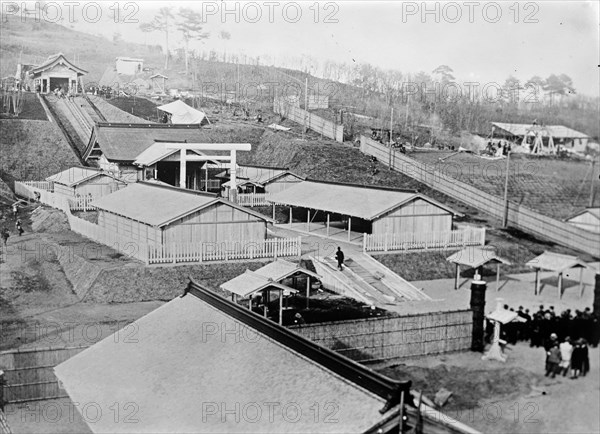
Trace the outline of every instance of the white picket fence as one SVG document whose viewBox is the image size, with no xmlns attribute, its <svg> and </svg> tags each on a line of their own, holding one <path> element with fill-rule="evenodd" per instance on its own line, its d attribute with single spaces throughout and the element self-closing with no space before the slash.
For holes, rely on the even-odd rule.
<svg viewBox="0 0 600 434">
<path fill-rule="evenodd" d="M 15 182 L 15 191 L 19 196 L 35 199 L 35 193 L 39 192 L 39 202 L 62 211 L 66 214 L 72 231 L 101 244 L 106 245 L 127 256 L 135 258 L 147 264 L 183 263 L 192 262 L 223 261 L 241 259 L 271 258 L 301 256 L 301 237 L 291 238 L 277 238 L 255 241 L 243 241 L 211 243 L 174 243 L 162 245 L 150 245 L 142 241 L 130 238 L 75 216 L 71 213 L 73 201 L 65 196 L 36 188 L 21 182 Z"/>
<path fill-rule="evenodd" d="M 148 264 L 223 261 L 242 259 L 271 258 L 301 256 L 301 237 L 295 238 L 278 238 L 256 241 L 239 241 L 196 243 L 175 243 L 159 245 L 149 245 L 148 250 Z"/>
<path fill-rule="evenodd" d="M 70 211 L 90 211 L 96 208 L 92 205 L 93 197 L 87 196 L 77 196 L 69 199 L 70 207 Z"/>
<path fill-rule="evenodd" d="M 266 193 L 237 193 L 237 202 L 239 205 L 251 207 L 260 206 L 264 206 L 271 205 L 271 202 L 268 202 L 267 198 L 270 196 Z"/>
<path fill-rule="evenodd" d="M 412 250 L 440 250 L 455 247 L 473 246 L 485 244 L 485 228 L 465 228 L 467 229 L 449 231 L 435 232 L 387 234 L 363 234 L 363 252 L 371 252 L 405 251 Z"/>
</svg>

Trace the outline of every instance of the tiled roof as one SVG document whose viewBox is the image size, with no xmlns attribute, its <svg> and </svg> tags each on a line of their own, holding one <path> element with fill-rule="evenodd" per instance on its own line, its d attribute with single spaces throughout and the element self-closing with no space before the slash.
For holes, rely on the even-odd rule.
<svg viewBox="0 0 600 434">
<path fill-rule="evenodd" d="M 474 246 L 468 247 L 455 253 L 446 259 L 449 262 L 473 268 L 477 268 L 488 263 L 495 263 L 510 264 L 510 261 L 497 255 L 494 249 L 477 247 Z"/>
<path fill-rule="evenodd" d="M 526 263 L 527 266 L 536 269 L 546 270 L 558 272 L 561 272 L 571 268 L 579 267 L 590 268 L 590 266 L 579 258 L 575 256 L 560 254 L 547 251 Z"/>
<path fill-rule="evenodd" d="M 72 187 L 98 176 L 107 176 L 114 178 L 112 175 L 96 168 L 82 167 L 72 167 L 68 169 L 46 178 L 46 181 L 48 181 Z M 122 183 L 122 181 L 118 180 L 117 181 Z"/>
<path fill-rule="evenodd" d="M 86 158 L 94 145 L 92 141 L 96 142 L 104 155 L 109 161 L 133 162 L 144 151 L 157 142 L 218 143 L 235 142 L 231 137 L 234 133 L 231 129 L 202 128 L 197 124 L 188 125 L 184 124 L 135 124 L 113 123 L 98 123 L 94 128 L 94 133 L 86 151 Z"/>
</svg>

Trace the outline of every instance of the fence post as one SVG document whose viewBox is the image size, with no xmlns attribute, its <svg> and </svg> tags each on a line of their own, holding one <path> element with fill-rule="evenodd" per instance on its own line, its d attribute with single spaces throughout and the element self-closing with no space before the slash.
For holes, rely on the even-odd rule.
<svg viewBox="0 0 600 434">
<path fill-rule="evenodd" d="M 367 232 L 363 233 L 363 252 L 366 253 L 367 251 Z"/>
<path fill-rule="evenodd" d="M 486 230 L 484 226 L 482 229 L 481 227 L 481 231 L 480 235 L 481 235 L 480 245 L 485 245 L 485 234 Z"/>
</svg>

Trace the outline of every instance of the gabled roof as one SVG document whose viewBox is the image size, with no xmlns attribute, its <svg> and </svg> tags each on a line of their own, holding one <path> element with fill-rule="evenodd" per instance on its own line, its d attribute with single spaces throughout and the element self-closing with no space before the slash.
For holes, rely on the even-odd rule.
<svg viewBox="0 0 600 434">
<path fill-rule="evenodd" d="M 239 165 L 236 171 L 236 179 L 245 180 L 249 183 L 254 184 L 261 187 L 286 175 L 290 175 L 301 180 L 305 179 L 284 168 L 261 166 Z M 222 185 L 228 186 L 230 182 L 227 182 Z M 237 185 L 242 185 L 245 183 L 241 182 Z"/>
<path fill-rule="evenodd" d="M 472 246 L 473 247 L 468 247 L 455 253 L 446 259 L 449 262 L 473 268 L 477 268 L 488 263 L 500 263 L 509 265 L 511 262 L 497 255 L 493 248 L 478 247 Z"/>
<path fill-rule="evenodd" d="M 121 419 L 103 417 L 88 426 L 95 432 L 143 432 L 280 433 L 284 432 L 305 433 L 361 433 L 386 418 L 399 402 L 400 392 L 409 393 L 410 383 L 392 380 L 337 353 L 321 346 L 192 282 L 183 296 L 176 298 L 134 322 L 135 342 L 110 336 L 55 367 L 55 373 L 74 402 L 93 402 L 107 409 L 115 402 L 135 403 L 137 423 L 123 424 Z M 335 423 L 323 418 L 327 411 L 333 411 Z M 319 406 L 319 418 L 312 410 L 316 402 Z M 230 412 L 238 407 L 242 416 L 237 417 Z M 275 403 L 271 413 L 264 403 Z"/>
<path fill-rule="evenodd" d="M 112 175 L 99 169 L 87 167 L 72 167 L 68 169 L 46 178 L 46 180 L 58 184 L 65 185 L 69 187 L 73 187 L 98 176 L 107 176 L 113 178 L 116 182 L 124 183 L 123 181 L 119 180 Z"/>
<path fill-rule="evenodd" d="M 89 158 L 92 152 L 98 148 L 109 161 L 134 162 L 139 155 L 157 142 L 219 143 L 235 142 L 235 133 L 232 129 L 208 128 L 201 128 L 199 124 L 138 124 L 116 123 L 96 123 L 85 153 L 84 158 Z"/>
<path fill-rule="evenodd" d="M 157 74 L 159 73 L 155 74 L 149 77 L 151 79 L 161 77 L 167 79 L 168 79 L 168 77 L 161 74 Z"/>
<path fill-rule="evenodd" d="M 255 293 L 271 287 L 284 291 L 285 296 L 286 295 L 299 292 L 295 289 L 291 288 L 276 281 L 268 278 L 250 270 L 246 270 L 243 274 L 239 275 L 232 279 L 220 285 L 221 290 L 222 289 L 238 295 L 243 298 L 247 297 Z"/>
<path fill-rule="evenodd" d="M 533 135 L 532 131 L 538 131 L 545 137 L 550 135 L 554 138 L 588 138 L 591 136 L 561 125 L 548 125 L 546 126 L 526 124 L 517 124 L 509 123 L 491 122 L 492 125 L 506 131 L 515 136 L 520 136 Z"/>
<path fill-rule="evenodd" d="M 64 65 L 78 73 L 78 75 L 83 75 L 88 73 L 88 72 L 76 66 L 66 59 L 66 58 L 62 53 L 58 53 L 58 54 L 50 56 L 47 61 L 42 64 L 31 69 L 30 74 L 37 74 L 42 72 L 45 70 L 50 69 L 59 64 Z"/>
<path fill-rule="evenodd" d="M 278 282 L 297 273 L 301 273 L 313 277 L 320 279 L 321 276 L 295 263 L 282 259 L 278 259 L 256 270 L 255 273 L 272 280 Z"/>
<path fill-rule="evenodd" d="M 416 199 L 422 199 L 453 214 L 459 214 L 445 205 L 414 191 L 350 184 L 333 183 L 320 181 L 306 180 L 290 187 L 283 191 L 271 195 L 266 200 L 280 204 L 315 209 L 338 214 L 361 218 L 367 220 L 373 220 L 399 207 Z"/>
<path fill-rule="evenodd" d="M 161 227 L 181 218 L 215 204 L 222 203 L 245 212 L 265 221 L 272 221 L 271 219 L 255 211 L 245 208 L 213 194 L 188 190 L 170 186 L 165 186 L 154 183 L 139 182 L 95 200 L 94 205 L 97 209 L 109 212 L 156 227 Z"/>
<path fill-rule="evenodd" d="M 600 220 L 600 208 L 589 208 L 582 210 L 575 214 L 569 217 L 567 220 L 568 221 L 577 217 L 584 214 L 589 214 L 598 220 Z"/>
<path fill-rule="evenodd" d="M 176 153 L 179 153 L 180 150 L 171 148 L 169 148 L 169 143 L 161 142 L 157 142 L 152 145 L 141 153 L 134 162 L 134 164 L 142 166 L 150 166 Z M 190 152 L 196 155 L 201 154 L 196 151 L 190 150 L 188 153 L 188 156 Z"/>
<path fill-rule="evenodd" d="M 536 269 L 553 271 L 556 272 L 562 272 L 569 269 L 581 267 L 586 268 L 591 268 L 590 266 L 579 258 L 575 256 L 560 254 L 547 251 L 526 263 L 526 266 Z"/>
</svg>

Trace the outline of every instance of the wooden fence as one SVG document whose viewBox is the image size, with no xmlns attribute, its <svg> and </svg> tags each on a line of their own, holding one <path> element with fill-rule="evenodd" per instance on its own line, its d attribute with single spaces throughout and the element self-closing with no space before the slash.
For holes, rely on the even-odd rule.
<svg viewBox="0 0 600 434">
<path fill-rule="evenodd" d="M 303 325 L 289 327 L 295 332 L 315 342 L 340 353 L 356 361 L 365 363 L 393 361 L 408 357 L 443 353 L 469 349 L 471 345 L 472 327 L 472 310 L 464 310 L 428 313 L 405 316 L 372 318 Z"/>
<path fill-rule="evenodd" d="M 269 195 L 265 193 L 238 193 L 237 198 L 237 203 L 240 205 L 252 207 L 259 206 L 264 206 L 271 205 L 271 202 L 268 202 L 267 198 Z"/>
<path fill-rule="evenodd" d="M 365 136 L 361 136 L 361 151 L 366 154 L 374 156 L 382 163 L 427 185 L 455 199 L 459 200 L 492 216 L 502 219 L 504 215 L 504 199 L 494 196 L 466 183 L 456 179 L 430 165 L 419 162 Z M 595 256 L 599 256 L 600 234 L 589 232 L 565 222 L 557 220 L 529 209 L 509 200 L 507 218 L 508 224 L 522 230 L 540 237 Z"/>
<path fill-rule="evenodd" d="M 35 191 L 40 193 L 39 201 L 44 204 L 63 211 L 67 216 L 71 230 L 98 243 L 106 245 L 125 255 L 139 260 L 147 264 L 155 264 L 197 262 L 278 257 L 295 256 L 301 256 L 301 237 L 291 238 L 276 238 L 257 241 L 249 241 L 193 243 L 149 244 L 143 241 L 133 239 L 75 216 L 71 213 L 72 201 L 65 196 L 47 191 L 36 189 L 20 182 L 15 182 L 15 192 L 24 197 L 34 197 Z"/>
<path fill-rule="evenodd" d="M 69 198 L 70 211 L 91 211 L 96 209 L 92 204 L 94 198 L 89 196 L 77 196 L 73 198 Z"/>
<path fill-rule="evenodd" d="M 363 234 L 363 252 L 377 252 L 418 250 L 428 250 L 445 249 L 453 247 L 460 247 L 481 245 L 485 245 L 485 228 L 469 228 L 465 229 L 449 231 L 417 233 L 381 234 Z"/>
<path fill-rule="evenodd" d="M 293 105 L 281 98 L 276 98 L 274 101 L 273 109 L 275 113 L 279 114 L 295 122 L 302 125 L 306 124 L 307 127 L 327 137 L 335 140 L 339 142 L 343 142 L 343 125 L 338 125 L 334 123 Z"/>
<path fill-rule="evenodd" d="M 294 238 L 277 238 L 255 241 L 200 243 L 177 243 L 148 246 L 148 264 L 154 264 L 217 261 L 243 259 L 272 258 L 295 256 L 301 256 L 301 237 Z"/>
<path fill-rule="evenodd" d="M 80 352 L 88 346 L 74 346 L 76 347 L 17 350 L 5 351 L 0 353 L 0 367 L 5 373 L 4 400 L 8 403 L 16 403 L 67 397 L 65 391 L 61 390 L 53 371 L 54 367 Z"/>
</svg>

